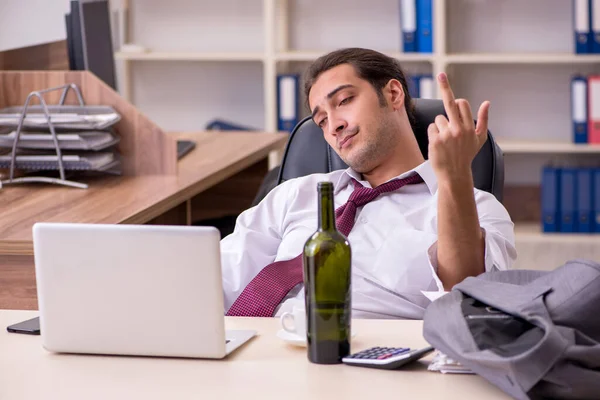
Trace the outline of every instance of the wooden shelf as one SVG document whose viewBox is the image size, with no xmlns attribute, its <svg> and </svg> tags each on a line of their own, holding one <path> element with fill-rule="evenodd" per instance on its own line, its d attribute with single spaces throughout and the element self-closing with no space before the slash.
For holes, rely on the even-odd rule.
<svg viewBox="0 0 600 400">
<path fill-rule="evenodd" d="M 264 54 L 260 52 L 138 52 L 118 52 L 114 54 L 117 60 L 139 61 L 264 61 Z"/>
<path fill-rule="evenodd" d="M 545 233 L 541 231 L 541 223 L 515 223 L 515 231 L 516 241 L 522 243 L 545 243 L 550 244 L 554 243 L 569 244 L 600 244 L 600 234 L 594 233 Z"/>
<path fill-rule="evenodd" d="M 600 144 L 578 144 L 567 142 L 553 142 L 531 141 L 525 141 L 510 139 L 503 139 L 497 138 L 496 141 L 504 153 L 505 154 L 595 154 L 600 153 Z"/>
<path fill-rule="evenodd" d="M 326 51 L 289 51 L 285 52 L 276 53 L 275 57 L 277 61 L 312 61 L 327 53 Z M 394 51 L 388 51 L 384 53 L 401 61 L 408 62 L 432 62 L 433 58 L 433 55 L 429 53 L 406 53 Z"/>
<path fill-rule="evenodd" d="M 545 53 L 533 54 L 529 53 L 525 54 L 513 53 L 471 53 L 467 54 L 457 53 L 445 55 L 445 61 L 449 64 L 577 64 L 600 63 L 600 55 L 593 54 L 591 55 L 581 55 L 565 53 Z"/>
</svg>

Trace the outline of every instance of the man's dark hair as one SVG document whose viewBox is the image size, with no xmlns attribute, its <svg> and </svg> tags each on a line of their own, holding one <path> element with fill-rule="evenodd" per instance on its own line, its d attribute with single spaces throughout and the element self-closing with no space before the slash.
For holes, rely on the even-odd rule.
<svg viewBox="0 0 600 400">
<path fill-rule="evenodd" d="M 405 108 L 411 124 L 414 122 L 413 107 L 405 75 L 399 62 L 393 58 L 379 52 L 373 50 L 360 48 L 344 48 L 329 53 L 320 57 L 307 69 L 304 80 L 304 88 L 307 104 L 310 91 L 314 83 L 321 74 L 339 65 L 346 64 L 352 65 L 360 78 L 369 82 L 375 90 L 378 96 L 380 104 L 383 108 L 387 103 L 383 95 L 382 89 L 388 83 L 390 79 L 396 79 L 401 83 L 405 96 Z"/>
</svg>

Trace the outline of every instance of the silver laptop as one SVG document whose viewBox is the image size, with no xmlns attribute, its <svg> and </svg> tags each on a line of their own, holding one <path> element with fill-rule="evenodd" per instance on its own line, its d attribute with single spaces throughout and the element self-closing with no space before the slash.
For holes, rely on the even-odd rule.
<svg viewBox="0 0 600 400">
<path fill-rule="evenodd" d="M 220 255 L 220 232 L 214 227 L 187 227 L 169 226 L 38 223 L 33 226 L 33 238 L 41 333 L 43 345 L 48 351 L 72 353 L 203 358 L 222 358 L 256 335 L 255 331 L 225 331 Z"/>
</svg>

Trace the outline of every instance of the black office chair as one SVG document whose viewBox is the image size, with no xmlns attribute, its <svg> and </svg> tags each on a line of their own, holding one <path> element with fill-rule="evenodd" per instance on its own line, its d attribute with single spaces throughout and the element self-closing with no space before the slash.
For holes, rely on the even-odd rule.
<svg viewBox="0 0 600 400">
<path fill-rule="evenodd" d="M 327 143 L 320 128 L 309 117 L 305 117 L 292 131 L 285 151 L 281 166 L 270 171 L 266 177 L 253 203 L 256 204 L 273 188 L 286 180 L 314 173 L 326 173 L 348 167 Z M 472 162 L 472 170 L 475 187 L 493 194 L 500 202 L 502 201 L 504 180 L 504 164 L 502 151 L 496 143 L 491 133 L 488 130 L 488 139 Z M 413 129 L 421 151 L 425 158 L 428 159 L 428 139 L 427 128 L 435 119 L 438 114 L 446 115 L 442 101 L 434 99 L 413 99 L 415 118 Z"/>
</svg>

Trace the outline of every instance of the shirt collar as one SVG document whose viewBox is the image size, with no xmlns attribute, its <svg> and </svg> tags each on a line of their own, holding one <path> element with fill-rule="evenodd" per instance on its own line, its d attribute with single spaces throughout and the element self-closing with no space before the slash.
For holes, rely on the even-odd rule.
<svg viewBox="0 0 600 400">
<path fill-rule="evenodd" d="M 437 191 L 438 186 L 436 177 L 429 160 L 427 160 L 415 168 L 389 180 L 406 178 L 415 172 L 420 175 L 432 195 Z M 353 178 L 366 187 L 370 187 L 370 184 L 365 180 L 363 180 L 361 174 L 348 167 L 340 176 L 334 187 L 334 195 L 347 186 Z"/>
</svg>

